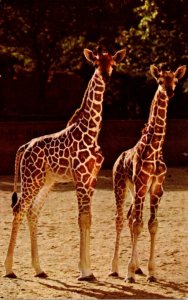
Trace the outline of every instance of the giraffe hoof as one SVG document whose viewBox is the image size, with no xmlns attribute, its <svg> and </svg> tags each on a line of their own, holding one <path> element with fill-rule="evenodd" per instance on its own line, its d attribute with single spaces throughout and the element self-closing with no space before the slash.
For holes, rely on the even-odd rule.
<svg viewBox="0 0 188 300">
<path fill-rule="evenodd" d="M 8 278 L 14 279 L 17 278 L 16 274 L 13 272 L 8 274 L 7 274 L 3 277 Z"/>
<path fill-rule="evenodd" d="M 80 276 L 78 279 L 78 281 L 83 281 L 92 282 L 98 280 L 96 278 L 92 273 L 91 275 L 83 277 Z"/>
<path fill-rule="evenodd" d="M 35 275 L 35 277 L 43 278 L 47 278 L 48 276 L 45 272 L 41 272 L 41 273 Z"/>
<path fill-rule="evenodd" d="M 140 275 L 144 275 L 143 270 L 142 272 L 141 268 L 139 268 L 135 270 L 135 274 Z"/>
<path fill-rule="evenodd" d="M 110 274 L 109 272 L 109 277 L 119 277 L 119 276 L 118 272 L 111 272 Z"/>
<path fill-rule="evenodd" d="M 149 276 L 147 279 L 148 282 L 156 282 L 157 281 L 156 277 L 152 276 Z"/>
<path fill-rule="evenodd" d="M 135 283 L 136 282 L 134 278 L 133 277 L 129 277 L 125 279 L 126 282 L 131 283 Z"/>
</svg>

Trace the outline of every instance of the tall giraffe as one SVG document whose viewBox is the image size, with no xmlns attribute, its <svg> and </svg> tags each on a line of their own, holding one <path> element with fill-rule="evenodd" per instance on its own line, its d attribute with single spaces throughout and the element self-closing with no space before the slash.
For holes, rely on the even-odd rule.
<svg viewBox="0 0 188 300">
<path fill-rule="evenodd" d="M 148 222 L 148 228 L 150 235 L 150 254 L 148 264 L 148 282 L 156 281 L 155 266 L 155 239 L 158 226 L 157 213 L 159 203 L 163 193 L 163 184 L 166 172 L 166 166 L 163 159 L 162 149 L 166 130 L 166 125 L 167 109 L 169 100 L 174 94 L 174 90 L 178 80 L 184 76 L 186 70 L 186 66 L 180 66 L 175 72 L 162 70 L 151 64 L 150 71 L 158 83 L 158 87 L 151 105 L 149 117 L 148 121 L 143 131 L 140 139 L 134 147 L 122 153 L 115 162 L 113 169 L 113 181 L 117 212 L 116 221 L 116 236 L 115 247 L 110 276 L 118 276 L 118 257 L 120 236 L 123 226 L 123 208 L 125 199 L 129 190 L 132 197 L 132 204 L 127 215 L 129 222 L 132 244 L 132 252 L 128 267 L 127 281 L 132 283 L 135 282 L 135 274 L 143 274 L 139 266 L 137 254 L 137 241 L 143 227 L 143 221 L 142 217 L 144 201 L 147 191 L 150 193 L 150 218 Z"/>
<path fill-rule="evenodd" d="M 77 110 L 65 129 L 57 133 L 44 136 L 33 139 L 28 143 L 20 147 L 17 152 L 15 164 L 15 177 L 13 199 L 13 212 L 14 216 L 12 224 L 12 231 L 6 259 L 5 261 L 6 277 L 15 278 L 16 276 L 12 269 L 13 265 L 13 255 L 19 226 L 25 214 L 27 215 L 31 238 L 31 248 L 32 264 L 38 277 L 46 277 L 47 275 L 40 267 L 37 242 L 37 226 L 39 214 L 49 191 L 55 182 L 65 182 L 74 181 L 76 190 L 78 203 L 78 220 L 80 231 L 80 260 L 79 264 L 80 274 L 79 280 L 84 280 L 89 281 L 95 279 L 90 267 L 90 257 L 89 252 L 91 217 L 91 200 L 96 183 L 97 176 L 103 161 L 103 156 L 98 142 L 98 138 L 101 126 L 102 118 L 102 109 L 103 97 L 107 80 L 110 76 L 114 65 L 122 60 L 125 56 L 125 50 L 119 50 L 113 56 L 99 49 L 96 56 L 90 49 L 84 49 L 85 58 L 95 66 L 95 71 L 88 85 L 81 107 Z M 21 196 L 17 202 L 17 186 L 19 165 L 20 163 L 21 189 Z"/>
</svg>

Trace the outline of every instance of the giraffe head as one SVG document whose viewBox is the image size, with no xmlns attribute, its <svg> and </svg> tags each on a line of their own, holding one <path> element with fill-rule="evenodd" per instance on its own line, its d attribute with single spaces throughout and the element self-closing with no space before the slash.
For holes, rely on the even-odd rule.
<svg viewBox="0 0 188 300">
<path fill-rule="evenodd" d="M 104 82 L 106 82 L 109 78 L 110 77 L 114 66 L 119 63 L 124 59 L 126 52 L 126 50 L 124 49 L 118 51 L 113 55 L 109 54 L 106 50 L 105 52 L 101 47 L 99 47 L 96 56 L 92 51 L 88 49 L 84 49 L 84 54 L 87 60 L 92 63 L 95 67 L 96 69 L 96 73 L 101 76 Z"/>
<path fill-rule="evenodd" d="M 179 79 L 181 79 L 184 75 L 186 71 L 186 65 L 178 67 L 175 72 L 174 72 L 170 70 L 165 70 L 161 68 L 160 69 L 156 66 L 155 65 L 151 65 L 150 67 L 150 71 L 152 75 L 156 80 L 158 82 L 160 91 L 166 94 L 168 98 L 172 98 L 174 95 L 174 91 Z"/>
</svg>

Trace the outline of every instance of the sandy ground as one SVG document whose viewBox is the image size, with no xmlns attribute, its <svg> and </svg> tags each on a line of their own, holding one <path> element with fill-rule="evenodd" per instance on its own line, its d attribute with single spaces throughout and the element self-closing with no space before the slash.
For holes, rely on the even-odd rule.
<svg viewBox="0 0 188 300">
<path fill-rule="evenodd" d="M 95 283 L 80 282 L 76 280 L 79 275 L 78 267 L 79 249 L 79 231 L 77 223 L 77 203 L 74 189 L 72 184 L 59 184 L 51 191 L 41 214 L 39 225 L 39 252 L 43 268 L 50 276 L 46 279 L 36 278 L 30 262 L 30 242 L 26 218 L 21 226 L 17 242 L 14 261 L 14 270 L 18 277 L 17 279 L 4 278 L 4 261 L 8 245 L 12 221 L 11 200 L 13 177 L 0 176 L 0 299 L 63 299 L 67 298 L 76 299 L 82 298 L 89 299 L 140 299 L 176 299 L 188 297 L 188 219 L 187 215 L 188 209 L 188 168 L 169 168 L 165 184 L 165 192 L 159 210 L 159 229 L 157 237 L 156 258 L 158 282 L 154 283 L 147 283 L 145 276 L 137 276 L 137 283 L 133 284 L 124 282 L 131 251 L 131 245 L 128 227 L 125 223 L 121 241 L 120 254 L 120 278 L 116 279 L 108 277 L 113 253 L 115 234 L 115 205 L 112 184 L 111 171 L 101 171 L 92 204 L 93 220 L 91 234 L 91 257 L 92 269 L 97 279 Z M 145 225 L 139 243 L 139 256 L 143 271 L 147 274 L 147 261 L 149 254 L 149 235 L 147 229 L 147 223 L 149 211 L 148 198 L 144 210 L 144 217 Z M 127 201 L 125 209 L 127 213 L 129 202 Z"/>
</svg>

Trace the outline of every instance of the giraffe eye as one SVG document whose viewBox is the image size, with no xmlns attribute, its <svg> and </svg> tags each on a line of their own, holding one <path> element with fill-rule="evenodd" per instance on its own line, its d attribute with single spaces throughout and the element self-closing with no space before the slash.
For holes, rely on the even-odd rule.
<svg viewBox="0 0 188 300">
<path fill-rule="evenodd" d="M 99 62 L 97 60 L 93 62 L 93 66 L 96 68 L 98 68 L 99 64 Z"/>
</svg>

